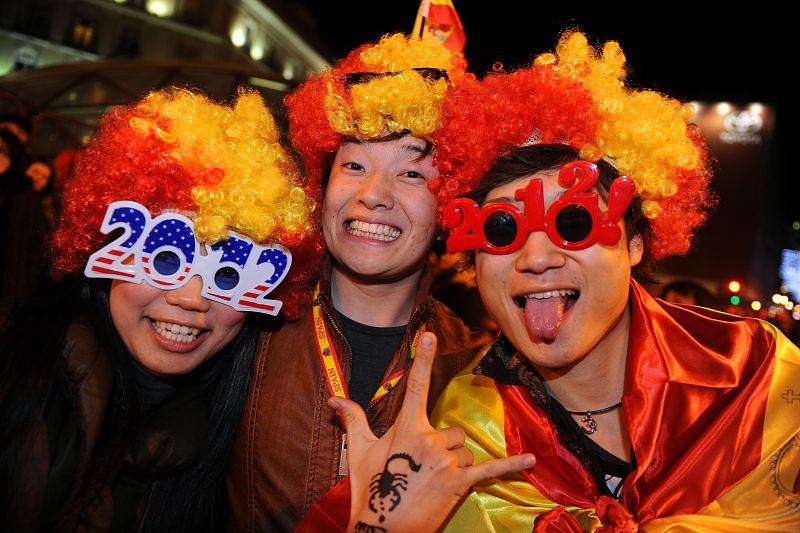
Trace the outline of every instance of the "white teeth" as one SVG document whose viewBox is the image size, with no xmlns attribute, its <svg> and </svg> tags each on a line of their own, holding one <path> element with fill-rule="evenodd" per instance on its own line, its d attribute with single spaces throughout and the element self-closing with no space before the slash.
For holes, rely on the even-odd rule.
<svg viewBox="0 0 800 533">
<path fill-rule="evenodd" d="M 151 321 L 152 327 L 157 333 L 163 337 L 176 342 L 188 343 L 196 340 L 201 330 L 198 328 L 193 328 L 183 325 L 160 321 Z"/>
<path fill-rule="evenodd" d="M 349 232 L 356 236 L 365 237 L 377 240 L 388 241 L 392 241 L 401 235 L 401 231 L 388 225 L 382 224 L 372 223 L 356 220 L 352 220 L 349 225 Z"/>
<path fill-rule="evenodd" d="M 555 290 L 532 293 L 525 295 L 525 298 L 530 299 L 544 299 L 556 297 L 562 297 L 574 295 L 578 291 L 571 289 L 559 289 Z"/>
</svg>

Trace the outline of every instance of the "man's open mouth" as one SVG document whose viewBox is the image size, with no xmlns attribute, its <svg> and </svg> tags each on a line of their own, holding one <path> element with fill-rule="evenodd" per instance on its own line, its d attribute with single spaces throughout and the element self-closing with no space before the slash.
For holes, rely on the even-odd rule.
<svg viewBox="0 0 800 533">
<path fill-rule="evenodd" d="M 576 303 L 580 296 L 580 291 L 571 289 L 555 289 L 525 294 L 513 298 L 515 304 L 523 310 L 526 326 L 530 335 L 550 342 L 556 338 L 565 313 Z"/>
</svg>

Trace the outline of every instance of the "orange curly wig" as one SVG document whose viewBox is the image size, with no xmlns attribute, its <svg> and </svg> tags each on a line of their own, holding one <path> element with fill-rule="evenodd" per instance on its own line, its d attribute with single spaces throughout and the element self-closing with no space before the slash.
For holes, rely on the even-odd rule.
<svg viewBox="0 0 800 533">
<path fill-rule="evenodd" d="M 301 178 L 294 162 L 279 144 L 279 132 L 271 115 L 257 93 L 241 91 L 232 107 L 218 104 L 206 97 L 186 90 L 174 88 L 151 93 L 137 103 L 110 111 L 101 119 L 99 132 L 84 151 L 63 193 L 63 210 L 58 228 L 51 234 L 52 274 L 56 279 L 81 272 L 90 255 L 109 238 L 99 231 L 107 206 L 116 200 L 131 200 L 144 205 L 154 216 L 166 210 L 188 211 L 194 213 L 195 232 L 199 241 L 213 243 L 226 238 L 230 229 L 263 243 L 279 243 L 291 251 L 293 258 L 290 273 L 270 297 L 283 300 L 283 315 L 293 320 L 308 302 L 324 251 L 316 202 L 300 188 Z"/>
</svg>

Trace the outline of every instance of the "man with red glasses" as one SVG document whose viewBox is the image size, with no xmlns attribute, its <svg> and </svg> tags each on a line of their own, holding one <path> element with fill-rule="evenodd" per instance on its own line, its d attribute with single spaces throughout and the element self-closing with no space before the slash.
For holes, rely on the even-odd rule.
<svg viewBox="0 0 800 533">
<path fill-rule="evenodd" d="M 523 454 L 534 454 L 537 463 L 519 474 L 479 483 L 459 502 L 459 497 L 475 478 L 471 459 L 430 427 L 412 401 L 385 438 L 378 440 L 367 432 L 357 408 L 340 400 L 332 402 L 344 413 L 352 439 L 351 451 L 353 500 L 350 528 L 360 531 L 434 530 L 457 503 L 446 529 L 454 531 L 786 531 L 800 528 L 800 403 L 795 401 L 800 380 L 800 352 L 771 324 L 695 307 L 676 306 L 652 298 L 636 281 L 646 279 L 649 261 L 688 251 L 690 240 L 709 203 L 707 156 L 698 132 L 684 122 L 690 110 L 655 92 L 630 90 L 624 86 L 624 57 L 615 42 L 595 51 L 581 34 L 565 34 L 555 54 L 543 54 L 532 67 L 507 75 L 488 75 L 481 88 L 484 105 L 478 144 L 495 147 L 500 154 L 470 197 L 453 201 L 443 212 L 451 231 L 449 249 L 473 250 L 478 286 L 486 308 L 503 332 L 441 395 L 433 416 L 435 427 L 464 429 L 476 464 Z M 424 390 L 424 372 L 414 372 L 415 388 Z M 440 489 L 428 479 L 435 470 Z"/>
</svg>

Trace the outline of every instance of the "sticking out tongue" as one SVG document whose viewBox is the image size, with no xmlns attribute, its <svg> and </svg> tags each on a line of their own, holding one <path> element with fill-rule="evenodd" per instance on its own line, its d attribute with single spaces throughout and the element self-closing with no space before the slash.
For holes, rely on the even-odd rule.
<svg viewBox="0 0 800 533">
<path fill-rule="evenodd" d="M 566 298 L 562 297 L 552 297 L 550 298 L 540 299 L 530 298 L 525 300 L 525 318 L 527 327 L 530 335 L 545 340 L 555 340 L 561 323 L 563 319 Z"/>
</svg>

